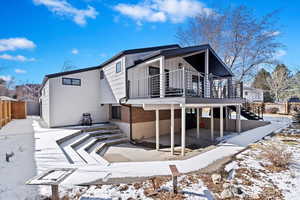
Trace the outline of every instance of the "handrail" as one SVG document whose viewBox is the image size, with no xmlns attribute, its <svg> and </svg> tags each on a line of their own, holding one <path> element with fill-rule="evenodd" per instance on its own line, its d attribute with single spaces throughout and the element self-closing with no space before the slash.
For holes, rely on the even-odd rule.
<svg viewBox="0 0 300 200">
<path fill-rule="evenodd" d="M 129 98 L 142 98 L 167 97 L 186 96 L 199 97 L 203 98 L 204 96 L 205 87 L 210 87 L 211 94 L 205 96 L 208 98 L 242 98 L 242 90 L 240 87 L 240 83 L 232 84 L 228 85 L 228 81 L 221 77 L 215 75 L 209 74 L 208 80 L 210 84 L 205 84 L 205 74 L 191 69 L 181 68 L 159 74 L 151 75 L 141 78 L 135 78 L 129 79 L 128 88 L 128 94 Z M 162 79 L 164 82 L 162 86 Z"/>
</svg>

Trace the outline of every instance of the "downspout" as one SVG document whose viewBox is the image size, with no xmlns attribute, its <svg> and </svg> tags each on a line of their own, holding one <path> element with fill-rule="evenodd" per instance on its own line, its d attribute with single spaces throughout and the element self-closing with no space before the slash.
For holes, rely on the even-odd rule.
<svg viewBox="0 0 300 200">
<path fill-rule="evenodd" d="M 126 104 L 127 100 L 128 102 L 129 94 L 129 90 L 130 84 L 128 84 L 128 72 L 126 68 L 125 71 L 126 69 L 125 74 L 125 84 L 126 92 L 126 96 L 120 99 L 119 100 L 119 104 L 121 105 L 129 108 L 129 139 L 130 143 L 133 143 L 134 145 L 135 142 L 132 137 L 132 105 L 130 105 Z M 123 102 L 124 100 L 125 102 L 124 104 Z"/>
</svg>

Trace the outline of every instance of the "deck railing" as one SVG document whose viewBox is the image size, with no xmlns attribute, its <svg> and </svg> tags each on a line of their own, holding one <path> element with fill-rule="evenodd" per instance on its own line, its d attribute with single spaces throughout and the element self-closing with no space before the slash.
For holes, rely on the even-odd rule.
<svg viewBox="0 0 300 200">
<path fill-rule="evenodd" d="M 211 76 L 208 81 L 210 83 L 205 84 L 205 74 L 192 70 L 182 68 L 180 69 L 174 70 L 160 74 L 145 77 L 136 79 L 132 79 L 128 81 L 128 92 L 129 98 L 147 98 L 170 97 L 177 97 L 184 96 L 188 97 L 213 98 L 234 98 L 241 97 L 241 91 L 240 84 L 232 84 L 228 85 L 228 81 L 220 81 L 220 79 L 214 80 L 219 77 L 209 75 Z M 204 94 L 206 89 L 206 95 Z"/>
</svg>

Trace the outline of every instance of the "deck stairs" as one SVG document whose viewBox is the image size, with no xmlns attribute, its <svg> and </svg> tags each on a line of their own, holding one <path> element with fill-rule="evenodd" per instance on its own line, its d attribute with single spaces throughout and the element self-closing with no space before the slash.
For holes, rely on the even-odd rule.
<svg viewBox="0 0 300 200">
<path fill-rule="evenodd" d="M 262 120 L 264 119 L 255 113 L 250 111 L 243 107 L 241 107 L 241 116 L 242 116 L 249 120 Z M 215 118 L 219 118 L 220 116 L 220 108 L 214 108 L 214 116 Z M 236 106 L 228 106 L 230 109 L 236 112 Z M 225 114 L 225 107 L 223 111 L 224 118 L 226 117 Z"/>
<path fill-rule="evenodd" d="M 263 120 L 263 118 L 256 114 L 257 113 L 252 112 L 249 110 L 243 107 L 241 107 L 241 115 L 247 119 L 250 120 Z M 236 106 L 229 106 L 230 109 L 236 112 Z"/>
</svg>

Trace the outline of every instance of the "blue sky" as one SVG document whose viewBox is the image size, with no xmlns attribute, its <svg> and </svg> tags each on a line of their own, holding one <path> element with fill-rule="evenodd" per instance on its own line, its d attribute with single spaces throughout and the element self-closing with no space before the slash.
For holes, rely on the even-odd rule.
<svg viewBox="0 0 300 200">
<path fill-rule="evenodd" d="M 261 16 L 275 9 L 281 9 L 280 18 L 281 31 L 279 40 L 286 46 L 281 51 L 280 60 L 294 70 L 300 69 L 299 55 L 300 33 L 299 20 L 300 2 L 276 0 L 271 1 L 247 0 L 236 0 L 232 1 L 220 0 L 199 1 L 195 0 L 141 0 L 133 1 L 85 0 L 2 0 L 0 8 L 0 22 L 1 26 L 0 33 L 0 76 L 6 78 L 15 77 L 18 84 L 29 82 L 40 83 L 45 74 L 60 72 L 65 61 L 79 68 L 94 66 L 99 64 L 120 51 L 126 49 L 168 44 L 177 43 L 175 36 L 178 27 L 184 25 L 190 17 L 200 12 L 205 13 L 217 6 L 244 5 L 254 9 L 257 15 Z"/>
</svg>

